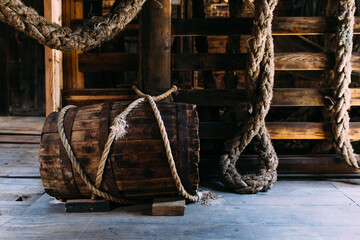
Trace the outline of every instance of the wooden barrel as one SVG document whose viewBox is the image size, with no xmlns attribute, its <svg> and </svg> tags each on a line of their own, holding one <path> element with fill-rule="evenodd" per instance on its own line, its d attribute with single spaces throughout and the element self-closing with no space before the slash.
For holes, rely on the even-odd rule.
<svg viewBox="0 0 360 240">
<path fill-rule="evenodd" d="M 128 132 L 125 137 L 113 143 L 107 162 L 101 188 L 115 196 L 131 199 L 143 199 L 164 196 L 174 196 L 178 195 L 170 170 L 159 128 L 148 102 L 139 105 L 127 116 Z M 98 165 L 109 133 L 109 129 L 115 117 L 127 107 L 130 102 L 116 102 L 112 103 L 105 103 L 70 109 L 67 113 L 64 120 L 64 128 L 73 150 L 79 162 L 93 183 L 95 182 Z M 158 103 L 158 107 L 166 127 L 178 173 L 186 190 L 192 194 L 196 193 L 198 186 L 199 141 L 198 130 L 199 123 L 195 105 L 180 103 Z M 59 136 L 57 124 L 59 113 L 54 112 L 48 116 L 42 129 L 40 158 L 40 172 L 45 190 L 48 194 L 57 198 L 68 199 L 89 198 L 92 194 L 70 162 Z"/>
</svg>

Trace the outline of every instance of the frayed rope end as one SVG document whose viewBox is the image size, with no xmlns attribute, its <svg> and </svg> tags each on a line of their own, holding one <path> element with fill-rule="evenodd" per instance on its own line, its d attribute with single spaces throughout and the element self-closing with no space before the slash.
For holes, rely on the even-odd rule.
<svg viewBox="0 0 360 240">
<path fill-rule="evenodd" d="M 221 198 L 221 196 L 213 193 L 209 191 L 204 191 L 200 190 L 197 194 L 199 200 L 197 201 L 202 205 L 211 205 L 211 200 L 216 200 L 220 198 Z"/>
<path fill-rule="evenodd" d="M 113 127 L 112 125 L 111 128 L 112 132 L 113 131 L 115 136 L 115 140 L 119 140 L 119 139 L 124 137 L 127 133 L 126 128 L 128 127 L 127 123 L 125 119 L 121 117 L 118 118 L 115 118 Z"/>
</svg>

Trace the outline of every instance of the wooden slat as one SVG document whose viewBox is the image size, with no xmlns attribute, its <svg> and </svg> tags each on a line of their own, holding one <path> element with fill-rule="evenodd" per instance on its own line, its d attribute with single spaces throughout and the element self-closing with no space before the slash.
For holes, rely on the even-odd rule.
<svg viewBox="0 0 360 240">
<path fill-rule="evenodd" d="M 223 70 L 244 70 L 246 66 L 246 54 L 172 54 L 172 71 L 194 71 Z M 98 54 L 83 54 L 79 55 L 79 70 L 82 72 L 95 72 L 128 71 L 137 71 L 139 64 L 139 58 L 137 54 L 119 53 L 102 53 Z M 334 60 L 333 54 L 301 52 L 295 53 L 275 53 L 275 70 L 279 71 L 302 70 L 325 70 L 326 67 L 332 67 Z M 352 66 L 353 70 L 360 70 L 360 53 L 355 53 L 354 51 L 352 58 Z"/>
<path fill-rule="evenodd" d="M 139 58 L 138 54 L 120 53 L 90 53 L 86 54 L 79 54 L 79 72 L 102 72 L 123 71 L 138 71 L 139 63 Z"/>
<path fill-rule="evenodd" d="M 223 18 L 209 18 L 205 19 L 172 19 L 172 36 L 188 36 L 211 35 L 229 35 L 233 34 L 246 35 L 250 35 L 253 24 L 253 18 L 239 18 L 235 19 Z M 275 17 L 272 24 L 272 35 L 323 35 L 327 33 L 335 33 L 336 18 L 332 17 Z M 355 17 L 354 34 L 360 34 L 360 17 Z"/>
<path fill-rule="evenodd" d="M 266 125 L 272 139 L 330 139 L 332 136 L 331 125 L 330 123 L 302 122 L 267 122 Z M 200 122 L 199 134 L 201 139 L 228 139 L 232 137 L 240 129 L 237 125 L 232 123 L 214 122 Z M 351 122 L 350 127 L 349 138 L 352 140 L 360 140 L 360 122 Z"/>
<path fill-rule="evenodd" d="M 173 95 L 174 100 L 177 102 L 193 103 L 199 106 L 232 106 L 241 103 L 247 104 L 246 95 L 245 90 L 181 90 L 176 94 Z M 325 96 L 331 96 L 331 89 L 305 88 L 275 88 L 272 103 L 272 107 L 287 106 L 324 106 L 328 104 L 325 99 Z M 121 101 L 132 100 L 137 98 L 133 91 L 129 89 L 83 89 L 79 90 L 63 90 L 63 96 L 64 102 L 68 104 L 80 103 L 92 103 L 90 104 L 108 101 Z M 351 89 L 351 106 L 360 106 L 360 89 L 356 88 Z"/>
<path fill-rule="evenodd" d="M 77 106 L 81 106 L 99 103 L 103 102 L 118 101 L 127 101 L 136 99 L 137 97 L 132 89 L 70 89 L 63 91 L 63 101 L 65 105 L 73 104 Z"/>
<path fill-rule="evenodd" d="M 242 102 L 246 105 L 246 90 L 181 90 L 176 94 L 174 94 L 174 101 L 181 102 L 192 103 L 201 106 L 232 106 Z M 325 106 L 327 103 L 324 96 L 331 96 L 331 89 L 305 88 L 275 88 L 272 102 L 272 106 Z M 357 89 L 351 89 L 351 106 L 360 106 L 360 89 L 356 88 Z"/>
<path fill-rule="evenodd" d="M 0 135 L 0 143 L 14 143 L 27 144 L 31 144 L 36 143 L 36 144 L 40 143 L 40 136 L 36 135 Z"/>
<path fill-rule="evenodd" d="M 172 71 L 219 70 L 244 70 L 246 67 L 246 54 L 172 54 Z M 334 63 L 334 55 L 332 54 L 319 53 L 301 52 L 295 53 L 275 53 L 274 64 L 275 62 L 275 70 L 280 71 L 309 70 L 325 70 L 326 67 L 332 67 Z M 355 53 L 354 51 L 351 61 L 353 70 L 360 70 L 360 53 Z"/>
</svg>

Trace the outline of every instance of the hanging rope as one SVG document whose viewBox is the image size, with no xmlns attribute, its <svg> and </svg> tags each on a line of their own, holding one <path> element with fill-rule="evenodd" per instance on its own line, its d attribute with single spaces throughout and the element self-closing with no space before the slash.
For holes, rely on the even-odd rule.
<svg viewBox="0 0 360 240">
<path fill-rule="evenodd" d="M 58 124 L 59 134 L 71 162 L 85 183 L 93 193 L 92 199 L 98 196 L 120 204 L 130 204 L 135 202 L 120 198 L 119 198 L 100 190 L 101 184 L 102 184 L 104 171 L 112 143 L 116 140 L 125 136 L 127 132 L 126 131 L 127 124 L 126 119 L 127 115 L 139 104 L 147 100 L 150 104 L 158 124 L 164 145 L 166 153 L 172 176 L 180 196 L 191 202 L 195 202 L 199 200 L 199 196 L 189 194 L 185 189 L 182 184 L 176 168 L 165 126 L 161 117 L 160 112 L 157 107 L 155 101 L 159 101 L 167 97 L 172 93 L 177 91 L 177 87 L 175 86 L 164 93 L 156 97 L 144 94 L 135 86 L 132 87 L 140 98 L 131 103 L 127 108 L 114 119 L 114 123 L 109 134 L 102 156 L 99 163 L 95 185 L 91 181 L 81 166 L 74 153 L 64 131 L 64 118 L 67 111 L 76 106 L 67 106 L 59 114 Z"/>
<path fill-rule="evenodd" d="M 26 6 L 19 0 L 0 0 L 0 21 L 8 24 L 17 30 L 25 33 L 36 40 L 40 43 L 54 49 L 60 50 L 66 52 L 76 50 L 90 50 L 115 37 L 119 32 L 123 30 L 128 23 L 139 13 L 143 5 L 146 0 L 121 0 L 118 5 L 114 6 L 111 12 L 104 16 L 98 17 L 94 17 L 83 25 L 82 28 L 73 31 L 69 28 L 63 27 L 57 24 L 48 22 L 45 18 L 41 16 L 32 8 Z"/>
<path fill-rule="evenodd" d="M 226 143 L 226 153 L 220 157 L 220 173 L 222 180 L 226 186 L 238 193 L 254 193 L 270 189 L 277 179 L 277 174 L 276 170 L 278 163 L 278 159 L 275 151 L 272 145 L 270 137 L 265 125 L 265 118 L 270 108 L 270 105 L 273 94 L 274 68 L 273 40 L 271 34 L 271 24 L 273 17 L 273 12 L 277 4 L 277 0 L 255 0 L 255 15 L 254 26 L 252 32 L 252 36 L 249 41 L 248 61 L 247 70 L 247 86 L 252 96 L 248 119 L 241 125 L 241 131 L 236 134 L 234 138 Z M 236 163 L 246 146 L 255 138 L 260 163 L 258 174 L 241 175 L 236 168 Z"/>
<path fill-rule="evenodd" d="M 360 156 L 355 154 L 348 135 L 349 129 L 349 123 L 350 119 L 348 111 L 350 108 L 350 100 L 351 98 L 349 86 L 351 82 L 351 71 L 352 73 L 351 61 L 353 42 L 353 28 L 354 24 L 355 2 L 354 0 L 339 0 L 336 9 L 336 16 L 338 20 L 338 24 L 336 29 L 335 38 L 336 43 L 335 48 L 335 62 L 333 74 L 329 74 L 329 83 L 333 90 L 333 96 L 331 109 L 332 117 L 331 115 L 332 128 L 334 136 L 335 148 L 339 157 L 352 167 L 359 168 Z M 331 9 L 330 4 L 332 4 L 331 0 L 328 1 L 328 10 Z"/>
</svg>

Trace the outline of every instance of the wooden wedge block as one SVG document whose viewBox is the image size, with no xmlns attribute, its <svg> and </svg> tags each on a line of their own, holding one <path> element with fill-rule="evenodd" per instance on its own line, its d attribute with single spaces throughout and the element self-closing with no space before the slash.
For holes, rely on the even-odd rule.
<svg viewBox="0 0 360 240">
<path fill-rule="evenodd" d="M 153 200 L 152 211 L 152 215 L 155 216 L 183 216 L 185 211 L 185 200 L 181 198 L 156 198 Z"/>
<path fill-rule="evenodd" d="M 67 200 L 65 204 L 65 211 L 70 213 L 71 212 L 78 212 L 76 213 L 85 212 L 106 212 L 110 211 L 110 202 L 107 200 L 102 200 L 82 199 L 74 199 L 72 200 Z"/>
</svg>

